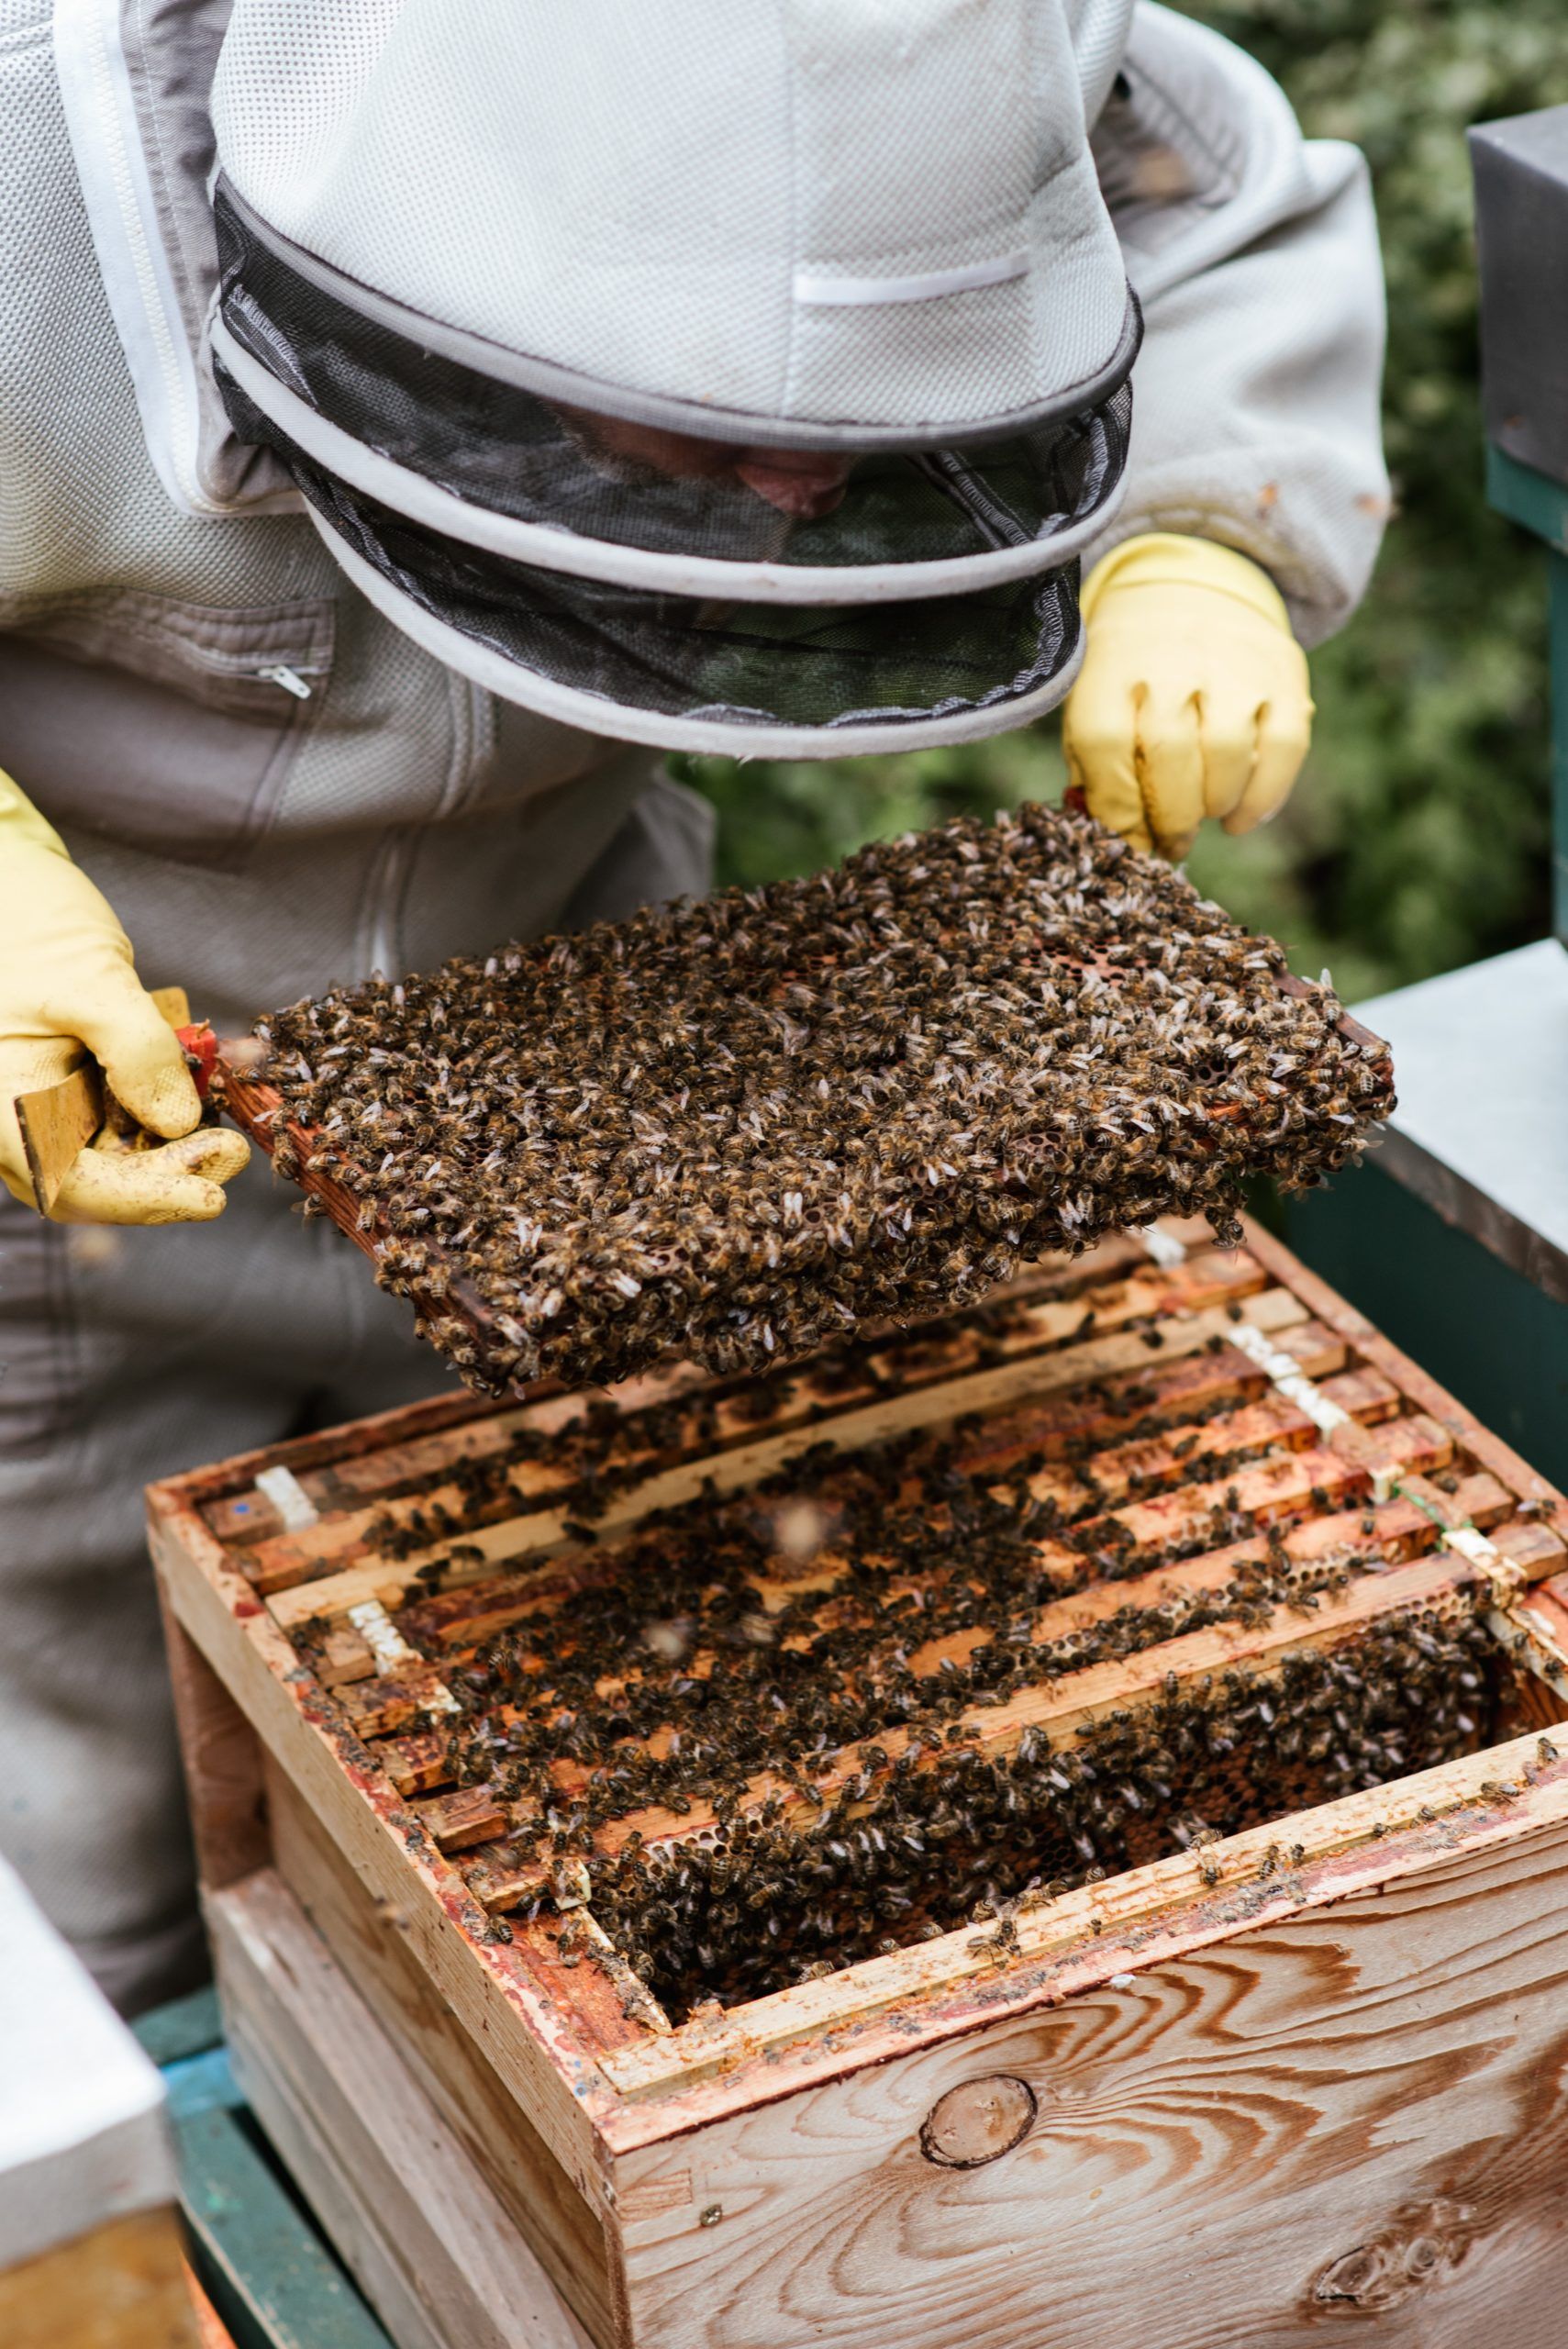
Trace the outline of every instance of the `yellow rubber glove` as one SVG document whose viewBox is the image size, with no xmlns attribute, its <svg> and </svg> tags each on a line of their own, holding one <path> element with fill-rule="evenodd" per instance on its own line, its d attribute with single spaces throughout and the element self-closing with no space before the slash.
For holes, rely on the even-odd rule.
<svg viewBox="0 0 1568 2349">
<path fill-rule="evenodd" d="M 104 896 L 72 861 L 62 842 L 9 777 L 0 774 L 0 1180 L 17 1200 L 36 1204 L 13 1104 L 17 1097 L 58 1082 L 82 1063 L 84 1046 L 102 1065 L 115 1097 L 160 1144 L 130 1150 L 106 1137 L 79 1153 L 54 1207 L 54 1221 L 142 1225 L 212 1219 L 226 1204 L 222 1186 L 248 1161 L 249 1146 L 238 1133 L 199 1125 L 200 1101 L 175 1035 L 136 978 L 130 944 Z"/>
<path fill-rule="evenodd" d="M 1081 596 L 1088 643 L 1084 665 L 1063 707 L 1063 748 L 1073 784 L 1082 786 L 1091 815 L 1140 847 L 1155 849 L 1173 862 L 1185 855 L 1204 817 L 1218 818 L 1230 833 L 1245 832 L 1274 813 L 1287 797 L 1307 751 L 1313 710 L 1306 657 L 1293 637 L 1284 603 L 1266 573 L 1245 557 L 1205 540 L 1154 533 L 1125 541 L 1095 565 Z"/>
</svg>

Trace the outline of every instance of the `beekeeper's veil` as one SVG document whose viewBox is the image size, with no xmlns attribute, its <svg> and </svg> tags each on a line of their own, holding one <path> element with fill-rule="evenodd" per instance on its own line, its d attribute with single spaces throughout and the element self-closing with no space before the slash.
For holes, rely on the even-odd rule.
<svg viewBox="0 0 1568 2349">
<path fill-rule="evenodd" d="M 1125 462 L 1138 319 L 1086 144 L 1085 120 L 1115 61 L 1128 0 L 236 0 L 213 87 L 220 287 L 210 351 L 239 438 L 277 452 L 342 567 L 377 607 L 449 664 L 502 696 L 603 732 L 678 747 L 806 755 L 960 740 L 1012 726 L 1060 700 L 1079 657 L 1076 550 L 1106 523 Z"/>
</svg>

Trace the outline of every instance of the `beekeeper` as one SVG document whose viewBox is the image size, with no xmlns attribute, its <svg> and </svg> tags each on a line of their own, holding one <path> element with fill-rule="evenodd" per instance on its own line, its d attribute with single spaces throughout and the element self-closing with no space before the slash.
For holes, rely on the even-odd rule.
<svg viewBox="0 0 1568 2349">
<path fill-rule="evenodd" d="M 245 1145 L 210 1129 L 146 985 L 180 983 L 221 1030 L 301 995 L 706 885 L 708 818 L 658 771 L 661 748 L 828 758 L 974 740 L 1066 705 L 1067 757 L 1096 815 L 1176 855 L 1207 815 L 1242 830 L 1280 805 L 1305 752 L 1311 708 L 1303 651 L 1343 620 L 1366 582 L 1386 504 L 1376 420 L 1383 312 L 1373 221 L 1356 152 L 1303 139 L 1277 87 L 1234 47 L 1146 0 L 0 0 L 0 167 L 11 257 L 0 306 L 0 1841 L 116 1998 L 134 2008 L 190 1980 L 200 1955 L 139 1489 L 148 1478 L 428 1390 L 438 1375 L 348 1248 L 296 1222 L 259 1169 L 234 1184 L 221 1237 L 178 1229 L 218 1215 Z M 83 1152 L 50 1222 L 36 1216 L 12 1098 L 63 1074 L 87 1049 L 160 1147 Z"/>
</svg>

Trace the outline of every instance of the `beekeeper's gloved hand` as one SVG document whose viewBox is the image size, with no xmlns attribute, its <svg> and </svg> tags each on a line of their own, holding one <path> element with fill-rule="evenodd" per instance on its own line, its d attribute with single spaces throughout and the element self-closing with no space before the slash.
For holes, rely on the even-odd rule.
<svg viewBox="0 0 1568 2349">
<path fill-rule="evenodd" d="M 95 1145 L 79 1152 L 52 1210 L 55 1220 L 111 1224 L 156 1224 L 212 1219 L 225 1206 L 222 1185 L 239 1172 L 250 1154 L 242 1136 L 199 1125 L 200 1102 L 176 1037 L 136 977 L 130 944 L 103 896 L 72 861 L 60 839 L 8 776 L 0 774 L 0 1180 L 19 1201 L 36 1204 L 14 1106 L 15 1097 L 53 1085 L 82 1063 L 83 1046 L 103 1065 L 111 1092 L 141 1127 L 163 1141 L 145 1149 Z"/>
<path fill-rule="evenodd" d="M 1122 542 L 1096 564 L 1084 586 L 1082 607 L 1088 641 L 1084 663 L 1063 707 L 1063 747 L 1072 782 L 1083 789 L 1091 815 L 1131 841 L 1177 861 L 1186 853 L 1204 816 L 1218 818 L 1230 833 L 1244 832 L 1273 814 L 1288 795 L 1308 748 L 1312 712 L 1307 661 L 1292 634 L 1283 597 L 1261 568 L 1233 551 L 1191 537 L 1153 533 Z"/>
</svg>

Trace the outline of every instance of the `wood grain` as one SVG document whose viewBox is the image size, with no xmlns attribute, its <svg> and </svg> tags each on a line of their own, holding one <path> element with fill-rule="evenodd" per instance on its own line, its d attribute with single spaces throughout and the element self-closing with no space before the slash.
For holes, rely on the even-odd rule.
<svg viewBox="0 0 1568 2349">
<path fill-rule="evenodd" d="M 270 1851 L 260 1743 L 254 1728 L 179 1620 L 159 1584 L 161 1610 L 200 1880 L 207 1889 L 219 1890 L 265 1864 Z"/>
<path fill-rule="evenodd" d="M 40 1213 L 50 1217 L 72 1164 L 104 1122 L 105 1093 L 102 1072 L 90 1061 L 58 1083 L 17 1097 L 14 1105 L 36 1204 Z"/>
<path fill-rule="evenodd" d="M 181 2232 L 176 2212 L 170 2208 L 136 2211 L 105 2222 L 91 2232 L 0 2273 L 0 2341 L 6 2349 L 202 2349 L 195 2308 L 187 2288 Z"/>
<path fill-rule="evenodd" d="M 51 1217 L 61 1191 L 78 1155 L 98 1131 L 110 1107 L 101 1067 L 88 1055 L 72 1072 L 53 1085 L 16 1097 L 14 1104 L 36 1202 L 41 1214 Z M 150 999 L 171 1027 L 183 1028 L 190 1024 L 190 1006 L 183 987 L 152 989 Z"/>
<path fill-rule="evenodd" d="M 513 2226 L 580 2321 L 598 2343 L 614 2342 L 620 2325 L 619 2268 L 605 2174 L 591 2145 L 565 2158 L 543 2138 L 536 2100 L 513 2095 L 497 2069 L 494 2039 L 464 2029 L 422 1963 L 406 1909 L 372 1895 L 341 1867 L 338 1851 L 306 1804 L 274 1771 L 272 1801 L 278 1876 L 358 1994 L 371 2003 L 445 2129 L 479 2170 Z M 557 1974 L 557 1987 L 563 1993 L 571 1977 Z"/>
<path fill-rule="evenodd" d="M 841 1453 L 984 1412 L 963 1454 L 1005 1478 L 1021 1460 L 1083 1527 L 1113 1520 L 1154 1569 L 1046 1607 L 1032 1630 L 1051 1638 L 1122 1604 L 1215 1587 L 1261 1541 L 1158 1564 L 1194 1540 L 1217 1487 L 1282 1530 L 1286 1558 L 1359 1553 L 1357 1575 L 1307 1617 L 1212 1627 L 976 1711 L 977 1734 L 1003 1742 L 1037 1720 L 1056 1731 L 1137 1700 L 1173 1668 L 1187 1682 L 1343 1636 L 1398 1606 L 1484 1601 L 1520 1680 L 1503 1714 L 1512 1743 L 1018 1909 L 1016 1946 L 973 1927 L 662 2032 L 639 2021 L 591 1957 L 570 1968 L 542 1918 L 497 1948 L 464 1876 L 483 1887 L 491 1855 L 445 1857 L 488 1819 L 484 1788 L 439 1794 L 428 1737 L 400 1736 L 430 1675 L 351 1681 L 329 1698 L 308 1666 L 360 1674 L 369 1653 L 342 1609 L 410 1597 L 420 1559 L 355 1558 L 383 1474 L 439 1484 L 471 1438 L 496 1455 L 507 1412 L 446 1403 L 287 1449 L 327 1521 L 360 1520 L 320 1543 L 321 1578 L 260 1601 L 239 1564 L 286 1565 L 264 1540 L 227 1549 L 202 1515 L 236 1506 L 276 1453 L 197 1473 L 152 1495 L 155 1547 L 177 1620 L 257 1731 L 277 1871 L 405 2062 L 410 2085 L 603 2349 L 1251 2349 L 1309 2342 L 1326 2326 L 1362 2323 L 1404 2349 L 1543 2349 L 1568 2267 L 1552 2187 L 1567 2150 L 1562 1937 L 1568 1904 L 1568 1586 L 1551 1490 L 1285 1252 L 1254 1234 L 1245 1275 L 1252 1293 L 1105 1332 L 1036 1299 L 1044 1349 L 982 1364 L 950 1329 L 926 1331 L 900 1358 L 930 1378 L 895 1396 L 840 1391 L 829 1424 L 770 1425 L 740 1392 L 724 1400 L 719 1453 L 652 1462 L 634 1509 L 688 1496 L 709 1469 L 735 1494 L 826 1440 Z M 421 2221 L 407 2211 L 409 2104 L 395 2122 L 330 2061 L 313 2125 L 303 2040 L 279 2110 L 307 2159 L 336 2168 L 337 2223 L 389 2276 Z M 548 1463 L 404 1622 L 451 1655 L 500 1609 L 562 1605 L 607 1558 L 536 1536 L 562 1505 Z M 1229 1342 L 1232 1308 L 1284 1339 L 1361 1424 L 1329 1431 Z M 1445 1550 L 1435 1517 L 1475 1524 L 1540 1587 L 1533 1595 Z M 255 1890 L 244 1832 L 211 1842 L 230 1903 Z M 1240 1439 L 1221 1481 L 1202 1449 L 1211 1424 Z M 235 1772 L 208 1765 L 201 1799 L 220 1809 Z M 1106 1475 L 1094 1496 L 1074 1454 L 1087 1443 Z M 1103 1287 L 1149 1293 L 1140 1264 Z M 508 1408 L 572 1416 L 560 1395 Z M 275 2011 L 253 2043 L 295 2028 Z M 1372 1498 L 1373 1474 L 1411 1489 Z M 322 1613 L 336 1647 L 301 1628 Z"/>
<path fill-rule="evenodd" d="M 277 1875 L 267 1869 L 206 1901 L 230 2054 L 253 2110 L 401 2349 L 587 2349 L 589 2337 L 564 2307 L 504 2204 L 413 2078 L 404 2054 L 355 1992 Z"/>
<path fill-rule="evenodd" d="M 340 1865 L 400 1916 L 441 2001 L 486 2045 L 490 2065 L 527 2107 L 555 2159 L 571 2174 L 590 2181 L 595 2106 L 607 2099 L 594 2065 L 595 2033 L 561 2005 L 525 1954 L 486 1942 L 486 1921 L 451 1864 L 439 1854 L 362 1745 L 332 1719 L 326 1698 L 192 1507 L 180 1484 L 149 1488 L 149 1539 L 169 1606 L 258 1731 L 269 1765 L 269 1806 L 291 1784 L 328 1828 Z"/>
<path fill-rule="evenodd" d="M 874 2349 L 917 2341 L 927 2349 L 1254 2349 L 1318 2343 L 1333 2323 L 1375 2318 L 1377 2340 L 1409 2349 L 1547 2349 L 1558 2340 L 1568 2252 L 1560 2183 L 1568 2147 L 1568 1822 L 1560 1818 L 1526 1838 L 1436 1856 L 1420 1873 L 1080 1992 L 1059 2007 L 731 2119 L 617 2165 L 617 2182 L 651 2214 L 626 2221 L 629 2303 L 639 2349 Z M 921 2158 L 919 2130 L 939 2099 L 978 2073 L 1021 2078 L 1038 2099 L 1037 2122 L 1015 2151 L 980 2168 L 952 2171 Z"/>
</svg>

